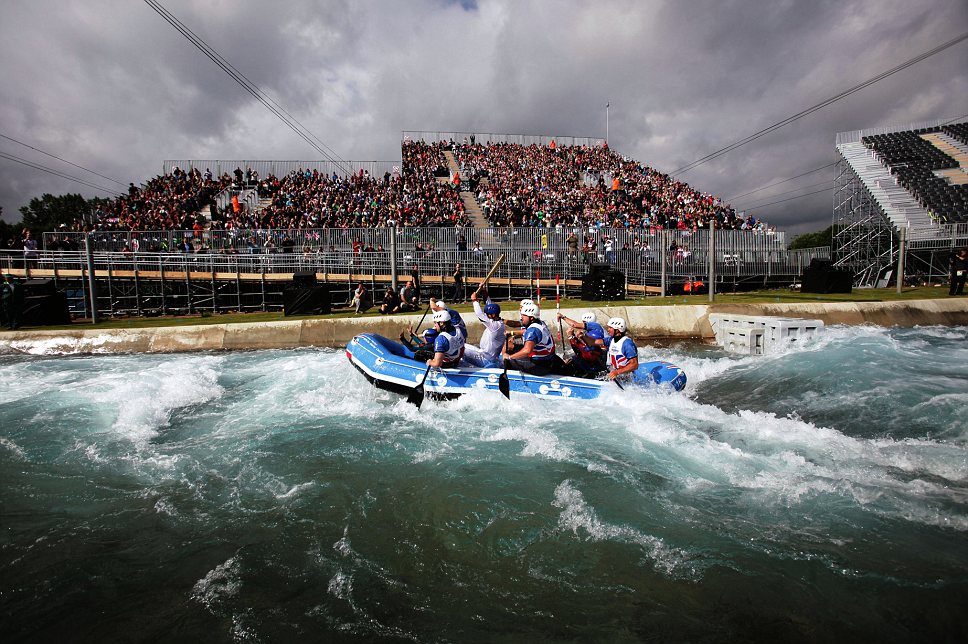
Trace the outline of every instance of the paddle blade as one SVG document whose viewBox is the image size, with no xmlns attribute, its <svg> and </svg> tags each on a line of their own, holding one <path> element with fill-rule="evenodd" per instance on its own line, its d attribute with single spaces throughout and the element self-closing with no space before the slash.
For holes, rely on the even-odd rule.
<svg viewBox="0 0 968 644">
<path fill-rule="evenodd" d="M 499 379 L 499 390 L 506 398 L 510 399 L 510 386 L 509 379 L 507 373 L 507 365 L 505 362 L 504 370 Z"/>
<path fill-rule="evenodd" d="M 414 405 L 419 409 L 424 399 L 425 395 L 423 384 L 421 384 L 415 387 L 409 394 L 407 398 L 407 402 Z"/>
</svg>

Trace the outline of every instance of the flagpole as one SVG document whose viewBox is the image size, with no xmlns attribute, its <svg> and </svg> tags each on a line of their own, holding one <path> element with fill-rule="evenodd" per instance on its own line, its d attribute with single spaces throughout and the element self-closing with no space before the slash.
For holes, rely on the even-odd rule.
<svg viewBox="0 0 968 644">
<path fill-rule="evenodd" d="M 608 143 L 609 133 L 609 112 L 610 102 L 606 102 L 606 133 L 605 142 Z"/>
</svg>

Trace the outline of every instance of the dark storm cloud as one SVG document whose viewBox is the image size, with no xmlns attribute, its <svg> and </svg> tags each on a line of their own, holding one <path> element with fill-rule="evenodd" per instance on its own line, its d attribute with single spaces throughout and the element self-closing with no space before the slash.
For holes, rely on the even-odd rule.
<svg viewBox="0 0 968 644">
<path fill-rule="evenodd" d="M 479 2 L 436 0 L 413 2 L 192 2 L 169 0 L 162 4 L 345 160 L 398 159 L 401 130 L 531 133 L 603 137 L 605 133 L 605 103 L 609 101 L 609 140 L 614 149 L 667 173 L 815 104 L 966 31 L 968 11 L 963 0 L 839 2 L 608 1 L 604 2 Z M 97 3 L 9 0 L 0 5 L 0 132 L 119 180 L 140 182 L 158 173 L 164 159 L 247 158 L 310 159 L 319 156 L 144 3 Z M 968 42 L 962 44 L 681 176 L 695 187 L 725 197 L 742 194 L 835 160 L 834 137 L 840 131 L 956 116 L 968 113 Z M 95 194 L 91 189 L 0 159 L 0 201 L 8 221 L 19 218 L 18 208 L 42 192 Z M 826 193 L 762 208 L 756 212 L 787 231 L 817 230 L 831 223 L 831 194 Z M 784 192 L 834 176 L 831 169 L 737 200 L 738 207 L 790 198 Z M 64 166 L 2 139 L 0 150 L 67 171 Z"/>
</svg>

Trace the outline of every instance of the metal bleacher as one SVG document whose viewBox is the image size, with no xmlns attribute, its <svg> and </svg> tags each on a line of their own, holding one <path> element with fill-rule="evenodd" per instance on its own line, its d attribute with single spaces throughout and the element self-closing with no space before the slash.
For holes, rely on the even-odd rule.
<svg viewBox="0 0 968 644">
<path fill-rule="evenodd" d="M 938 234 L 939 226 L 925 209 L 910 192 L 897 182 L 895 177 L 874 151 L 870 150 L 861 141 L 838 143 L 837 149 L 881 208 L 886 216 L 897 229 L 907 229 L 908 240 L 934 239 Z"/>
</svg>

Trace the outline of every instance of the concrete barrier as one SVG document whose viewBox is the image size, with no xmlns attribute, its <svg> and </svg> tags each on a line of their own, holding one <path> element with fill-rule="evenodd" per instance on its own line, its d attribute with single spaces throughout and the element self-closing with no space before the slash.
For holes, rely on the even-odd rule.
<svg viewBox="0 0 968 644">
<path fill-rule="evenodd" d="M 296 348 L 301 347 L 343 347 L 356 334 L 367 331 L 393 338 L 410 322 L 418 324 L 421 314 L 355 318 L 310 318 L 284 321 L 202 325 L 114 330 L 77 328 L 63 331 L 21 330 L 0 333 L 0 351 L 87 353 L 175 352 Z M 885 302 L 804 303 L 790 304 L 726 304 L 613 307 L 592 308 L 601 323 L 614 316 L 624 317 L 633 337 L 642 341 L 676 339 L 714 340 L 714 334 L 708 315 L 717 313 L 821 319 L 826 325 L 851 325 L 864 324 L 905 327 L 929 325 L 968 326 L 968 298 Z M 482 328 L 472 313 L 462 313 L 468 324 L 470 342 L 477 342 Z M 551 329 L 557 329 L 554 309 L 548 307 L 543 316 Z M 568 317 L 579 318 L 587 309 L 561 309 Z"/>
</svg>

